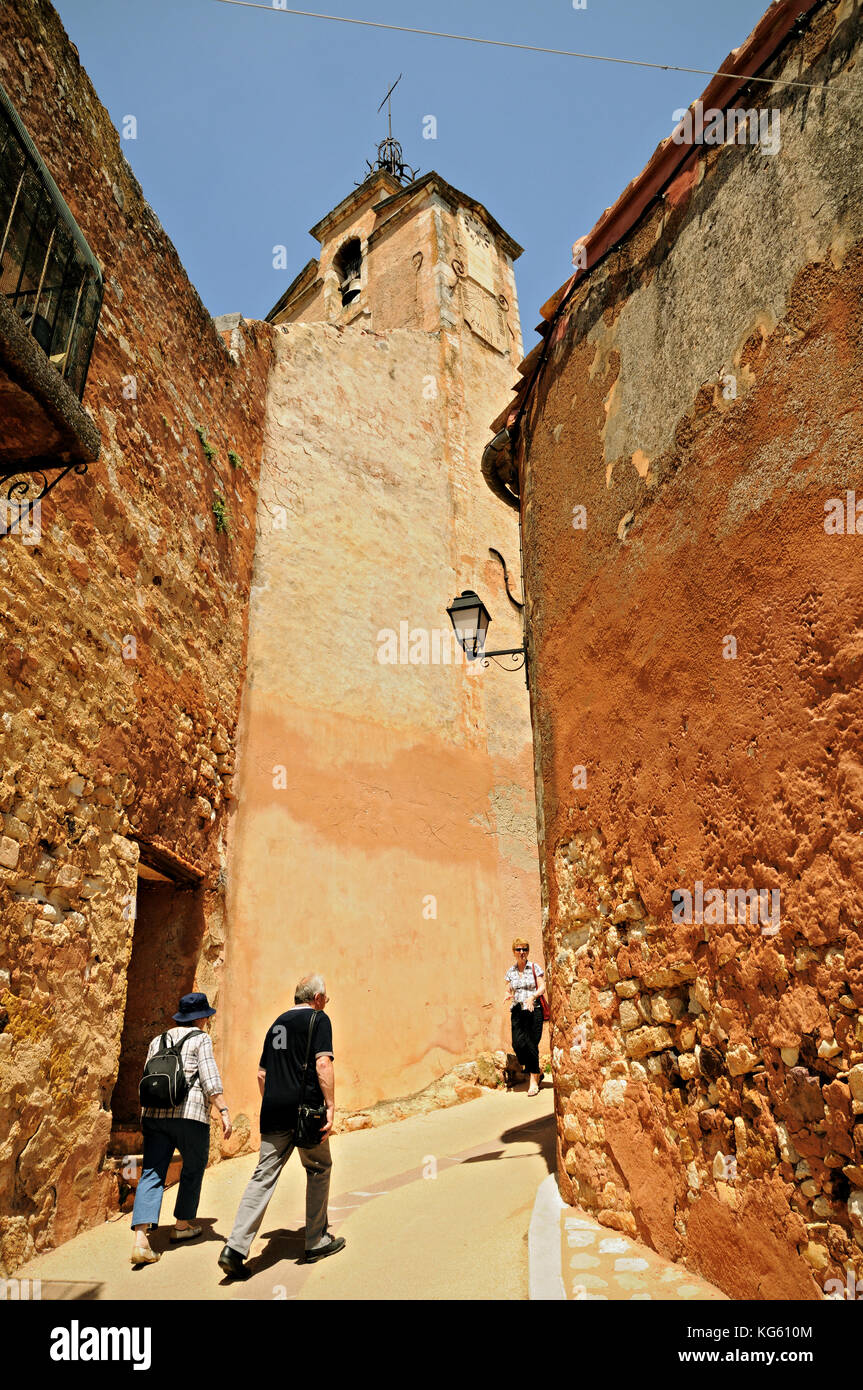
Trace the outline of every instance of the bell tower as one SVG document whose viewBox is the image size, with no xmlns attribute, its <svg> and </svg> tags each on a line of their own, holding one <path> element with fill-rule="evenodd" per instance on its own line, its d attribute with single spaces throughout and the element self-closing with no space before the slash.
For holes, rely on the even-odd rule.
<svg viewBox="0 0 863 1390">
<path fill-rule="evenodd" d="M 424 1088 L 454 1065 L 508 1045 L 499 1009 L 501 944 L 539 917 L 532 751 L 527 694 L 521 676 L 449 659 L 447 606 L 468 587 L 482 594 L 493 617 L 494 645 L 514 649 L 522 642 L 518 517 L 499 503 L 482 480 L 480 460 L 493 420 L 509 402 L 522 352 L 513 263 L 522 250 L 483 205 L 436 174 L 410 169 L 390 127 L 361 181 L 311 229 L 320 249 L 285 291 L 267 318 L 275 326 L 258 499 L 257 534 L 227 904 L 230 927 L 225 991 L 243 1002 L 243 1024 L 225 1041 L 225 1074 L 237 1107 L 254 1115 L 258 1101 L 248 1077 L 248 1043 L 275 1017 L 295 963 L 310 960 L 339 988 L 334 1022 L 352 1041 L 340 1084 L 340 1104 L 353 1110 Z M 434 987 L 441 953 L 458 958 L 466 982 L 457 1001 Z M 382 1035 L 377 1008 L 381 960 L 386 960 L 388 1037 Z M 517 595 L 508 592 L 502 558 Z"/>
<path fill-rule="evenodd" d="M 320 245 L 319 256 L 306 264 L 266 317 L 274 325 L 325 322 L 340 327 L 356 326 L 378 332 L 399 328 L 459 334 L 505 365 L 508 376 L 523 356 L 513 263 L 523 250 L 482 205 L 432 171 L 420 176 L 404 162 L 402 147 L 392 136 L 391 127 L 363 181 L 309 230 Z"/>
</svg>

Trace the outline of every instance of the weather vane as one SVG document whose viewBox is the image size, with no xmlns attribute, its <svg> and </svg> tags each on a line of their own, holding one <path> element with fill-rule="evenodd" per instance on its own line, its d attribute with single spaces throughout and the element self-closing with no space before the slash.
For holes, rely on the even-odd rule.
<svg viewBox="0 0 863 1390">
<path fill-rule="evenodd" d="M 378 144 L 377 158 L 375 162 L 366 161 L 369 174 L 381 169 L 385 170 L 402 183 L 410 183 L 415 179 L 419 171 L 404 162 L 402 145 L 393 138 L 391 103 L 392 94 L 404 74 L 399 74 L 378 107 L 379 114 L 386 102 L 388 110 L 388 135 Z"/>
</svg>

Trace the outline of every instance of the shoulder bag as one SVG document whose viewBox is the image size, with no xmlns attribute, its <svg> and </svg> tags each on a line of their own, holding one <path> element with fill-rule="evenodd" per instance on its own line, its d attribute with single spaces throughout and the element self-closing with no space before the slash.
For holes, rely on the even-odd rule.
<svg viewBox="0 0 863 1390">
<path fill-rule="evenodd" d="M 546 994 L 539 996 L 543 1020 L 547 1022 L 550 1018 L 550 1007 Z M 535 965 L 531 965 L 534 978 L 535 988 L 538 989 L 538 982 Z"/>
<path fill-rule="evenodd" d="M 308 1105 L 304 1100 L 313 1033 L 317 1017 L 317 1010 L 313 1010 L 309 1028 L 306 1052 L 299 1097 L 295 1142 L 297 1147 L 305 1149 L 316 1147 L 322 1142 L 321 1130 L 326 1121 L 326 1105 Z"/>
</svg>

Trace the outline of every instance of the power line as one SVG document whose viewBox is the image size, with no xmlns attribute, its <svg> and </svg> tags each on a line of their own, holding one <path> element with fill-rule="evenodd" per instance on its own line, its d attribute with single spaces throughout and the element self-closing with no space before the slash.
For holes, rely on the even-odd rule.
<svg viewBox="0 0 863 1390">
<path fill-rule="evenodd" d="M 340 16 L 329 15 L 256 2 L 258 0 L 217 0 L 217 2 L 247 8 L 256 8 L 267 11 L 417 35 L 433 37 L 530 52 L 668 71 L 733 78 L 740 81 L 790 86 L 808 90 L 821 89 L 824 85 L 777 78 L 766 78 L 719 70 L 715 71 L 677 65 L 656 63 L 517 43 L 468 35 L 456 34 Z"/>
</svg>

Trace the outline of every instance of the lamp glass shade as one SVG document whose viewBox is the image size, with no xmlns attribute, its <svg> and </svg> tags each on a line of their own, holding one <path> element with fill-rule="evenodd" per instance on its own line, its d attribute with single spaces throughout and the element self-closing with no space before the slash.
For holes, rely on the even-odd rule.
<svg viewBox="0 0 863 1390">
<path fill-rule="evenodd" d="M 469 661 L 474 660 L 483 655 L 487 631 L 490 621 L 490 615 L 475 591 L 467 590 L 457 597 L 447 610 L 457 638 Z"/>
</svg>

